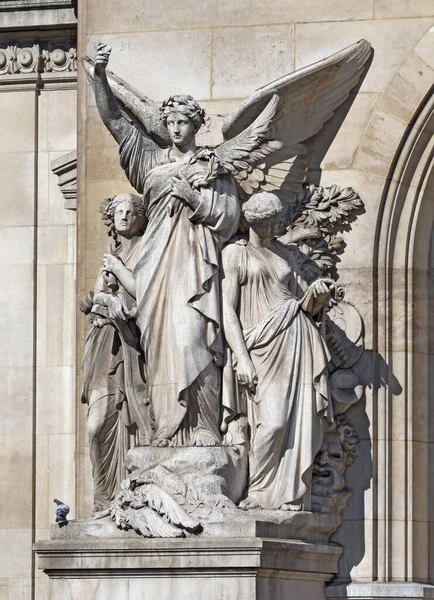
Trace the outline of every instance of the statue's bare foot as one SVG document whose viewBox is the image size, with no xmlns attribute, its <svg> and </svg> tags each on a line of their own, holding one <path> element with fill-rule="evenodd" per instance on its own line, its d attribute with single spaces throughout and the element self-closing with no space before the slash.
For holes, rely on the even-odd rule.
<svg viewBox="0 0 434 600">
<path fill-rule="evenodd" d="M 242 510 L 260 509 L 262 508 L 259 502 L 254 498 L 250 496 L 249 496 L 243 500 L 239 503 L 239 508 L 244 509 Z"/>
<path fill-rule="evenodd" d="M 290 511 L 300 511 L 302 510 L 302 506 L 301 504 L 285 503 L 280 507 L 281 510 Z"/>
<path fill-rule="evenodd" d="M 198 447 L 210 447 L 217 446 L 219 445 L 217 440 L 216 440 L 214 436 L 207 432 L 204 431 L 198 432 L 195 437 L 195 443 L 194 445 Z"/>
<path fill-rule="evenodd" d="M 155 447 L 168 447 L 170 443 L 171 442 L 167 439 L 163 438 L 159 439 L 157 439 L 153 441 L 151 445 Z"/>
</svg>

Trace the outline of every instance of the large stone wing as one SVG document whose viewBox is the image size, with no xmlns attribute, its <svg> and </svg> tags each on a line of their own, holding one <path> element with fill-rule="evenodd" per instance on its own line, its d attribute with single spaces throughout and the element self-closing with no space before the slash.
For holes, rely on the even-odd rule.
<svg viewBox="0 0 434 600">
<path fill-rule="evenodd" d="M 251 174 L 256 167 L 263 162 L 266 157 L 280 150 L 282 146 L 281 142 L 269 138 L 269 132 L 273 121 L 275 117 L 280 99 L 278 94 L 273 94 L 262 111 L 253 122 L 236 136 L 224 142 L 215 148 L 215 153 L 218 159 L 220 170 L 225 173 L 229 173 L 235 176 L 235 178 L 242 181 L 245 177 L 244 174 Z"/>
<path fill-rule="evenodd" d="M 278 79 L 259 89 L 226 117 L 222 127 L 224 139 L 231 139 L 248 127 L 259 115 L 274 94 L 278 93 L 281 99 L 279 106 L 280 118 L 272 137 L 281 141 L 288 146 L 303 142 L 318 132 L 335 111 L 345 100 L 362 75 L 364 66 L 371 54 L 371 45 L 364 40 L 360 41 L 327 58 Z"/>
<path fill-rule="evenodd" d="M 160 148 L 165 148 L 171 146 L 171 141 L 167 131 L 160 119 L 158 107 L 149 99 L 109 70 L 106 69 L 107 78 L 111 88 L 119 104 L 122 113 L 127 119 L 131 121 L 149 138 Z M 90 84 L 94 89 L 94 61 L 86 56 L 82 60 L 85 71 Z"/>
<path fill-rule="evenodd" d="M 371 46 L 365 39 L 319 62 L 289 74 L 259 89 L 226 117 L 222 127 L 222 132 L 225 140 L 236 138 L 256 120 L 275 94 L 279 95 L 280 99 L 277 113 L 270 124 L 266 138 L 282 144 L 280 150 L 267 157 L 259 168 L 249 169 L 242 174 L 241 185 L 247 194 L 260 189 L 267 189 L 278 193 L 282 200 L 291 203 L 297 193 L 301 191 L 306 172 L 306 150 L 303 143 L 317 133 L 332 116 L 336 110 L 347 98 L 362 76 L 365 64 L 371 55 Z"/>
</svg>

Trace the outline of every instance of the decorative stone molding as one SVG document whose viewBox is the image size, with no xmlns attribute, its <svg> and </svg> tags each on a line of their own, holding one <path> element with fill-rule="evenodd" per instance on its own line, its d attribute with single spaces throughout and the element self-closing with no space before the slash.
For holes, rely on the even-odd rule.
<svg viewBox="0 0 434 600">
<path fill-rule="evenodd" d="M 34 73 L 69 73 L 77 71 L 77 54 L 75 42 L 67 41 L 50 41 L 35 43 L 30 42 L 26 43 L 12 43 L 0 44 L 0 76 L 14 75 Z"/>
<path fill-rule="evenodd" d="M 65 209 L 76 210 L 77 194 L 77 154 L 75 150 L 51 162 L 51 169 L 54 174 L 58 176 L 58 184 L 65 199 Z"/>
<path fill-rule="evenodd" d="M 16 45 L 10 45 L 0 48 L 0 75 L 11 75 L 21 73 L 33 73 L 38 72 L 40 59 L 40 49 L 38 44 L 28 45 L 29 46 L 20 47 Z"/>
<path fill-rule="evenodd" d="M 49 42 L 46 49 L 42 50 L 42 57 L 44 65 L 44 72 L 63 72 L 68 71 L 73 72 L 77 71 L 77 49 L 68 42 L 55 43 Z"/>
</svg>

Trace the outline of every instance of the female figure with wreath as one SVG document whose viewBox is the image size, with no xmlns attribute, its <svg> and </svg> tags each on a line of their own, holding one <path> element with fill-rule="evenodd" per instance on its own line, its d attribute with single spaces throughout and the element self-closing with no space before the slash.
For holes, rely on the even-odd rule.
<svg viewBox="0 0 434 600">
<path fill-rule="evenodd" d="M 124 349 L 120 338 L 110 320 L 90 312 L 95 304 L 110 306 L 110 311 L 115 318 L 125 320 L 129 312 L 134 310 L 135 302 L 134 296 L 121 286 L 116 285 L 117 290 L 115 296 L 109 288 L 110 284 L 107 274 L 102 266 L 93 291 L 80 306 L 82 312 L 89 315 L 90 323 L 86 339 L 83 365 L 84 383 L 82 393 L 82 402 L 88 404 L 88 413 L 87 424 L 94 485 L 94 506 L 97 511 L 107 509 L 113 500 L 121 482 L 125 477 L 125 460 L 128 450 L 135 445 L 138 434 L 137 425 L 134 421 L 128 402 L 125 386 L 124 361 Z M 133 194 L 121 194 L 108 200 L 102 208 L 103 217 L 114 240 L 114 254 L 130 273 L 137 264 L 139 257 L 139 242 L 144 231 L 146 223 L 145 211 L 141 199 Z M 140 338 L 134 319 L 129 319 L 125 326 L 130 328 L 132 338 Z M 137 395 L 145 393 L 144 381 L 141 390 L 137 390 Z"/>
</svg>

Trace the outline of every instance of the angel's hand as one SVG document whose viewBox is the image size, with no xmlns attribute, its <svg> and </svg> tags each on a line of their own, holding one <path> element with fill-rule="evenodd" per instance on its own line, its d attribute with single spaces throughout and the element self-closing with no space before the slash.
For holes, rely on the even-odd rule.
<svg viewBox="0 0 434 600">
<path fill-rule="evenodd" d="M 177 198 L 186 203 L 192 210 L 196 209 L 199 203 L 198 193 L 195 191 L 186 177 L 182 174 L 172 177 L 172 195 Z"/>
<path fill-rule="evenodd" d="M 99 74 L 105 71 L 107 65 L 109 61 L 109 59 L 112 49 L 104 43 L 99 43 L 98 45 L 94 63 L 95 63 L 95 72 Z"/>
</svg>

